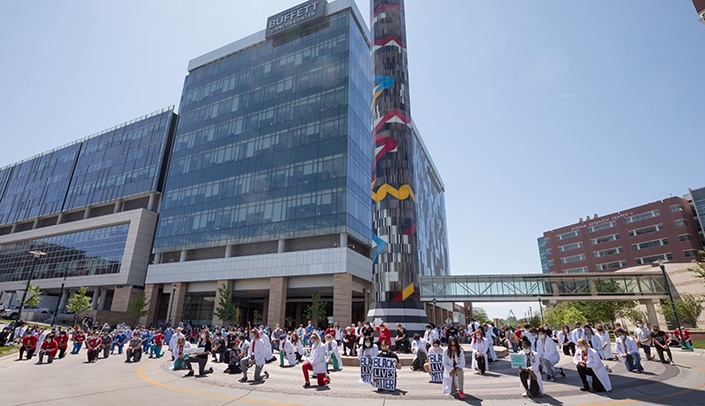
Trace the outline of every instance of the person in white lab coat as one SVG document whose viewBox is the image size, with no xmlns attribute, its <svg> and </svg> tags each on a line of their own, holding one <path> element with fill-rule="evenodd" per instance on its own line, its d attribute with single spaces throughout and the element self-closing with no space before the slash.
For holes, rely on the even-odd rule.
<svg viewBox="0 0 705 406">
<path fill-rule="evenodd" d="M 443 357 L 444 373 L 443 378 L 443 393 L 447 395 L 455 395 L 456 389 L 459 399 L 465 399 L 464 388 L 464 375 L 463 371 L 465 366 L 465 354 L 458 342 L 457 338 L 452 337 L 448 339 L 448 346 L 447 350 L 443 352 L 444 356 Z"/>
<path fill-rule="evenodd" d="M 326 340 L 324 344 L 325 349 L 327 357 L 330 357 L 331 361 L 335 360 L 333 367 L 334 370 L 339 370 L 342 366 L 342 359 L 339 351 L 337 342 L 333 338 L 331 334 L 327 334 L 325 338 Z"/>
<path fill-rule="evenodd" d="M 267 360 L 266 358 L 267 352 L 265 341 L 262 337 L 262 333 L 258 329 L 254 328 L 250 330 L 250 343 L 247 357 L 241 358 L 240 365 L 243 375 L 239 382 L 247 382 L 247 371 L 253 364 L 255 367 L 254 380 L 259 382 L 270 377 L 267 371 L 263 372 L 263 368 Z"/>
<path fill-rule="evenodd" d="M 610 334 L 604 327 L 602 324 L 596 324 L 596 333 L 595 335 L 599 337 L 601 341 L 601 349 L 597 351 L 599 352 L 603 360 L 613 360 L 614 356 L 612 351 Z"/>
<path fill-rule="evenodd" d="M 553 381 L 556 376 L 556 373 L 560 373 L 561 376 L 565 377 L 565 374 L 562 368 L 556 369 L 555 366 L 560 360 L 560 356 L 557 350 L 556 343 L 548 336 L 546 331 L 542 327 L 538 331 L 538 337 L 535 343 L 535 350 L 539 355 L 539 359 L 543 367 L 543 369 L 546 374 L 546 380 Z"/>
<path fill-rule="evenodd" d="M 411 346 L 412 353 L 414 354 L 414 358 L 410 369 L 414 371 L 418 371 L 423 370 L 423 366 L 426 361 L 428 357 L 427 344 L 425 340 L 421 338 L 419 334 L 415 334 L 412 341 Z"/>
<path fill-rule="evenodd" d="M 573 361 L 576 366 L 579 375 L 583 384 L 581 391 L 609 392 L 612 388 L 609 376 L 601 360 L 598 352 L 594 349 L 589 347 L 587 342 L 584 338 L 578 339 L 578 348 Z M 592 379 L 592 389 L 590 386 L 587 378 L 589 375 Z"/>
<path fill-rule="evenodd" d="M 522 340 L 522 351 L 519 353 L 525 357 L 525 367 L 519 367 L 519 376 L 524 392 L 522 396 L 527 397 L 537 397 L 543 395 L 543 385 L 539 368 L 541 364 L 539 354 L 531 349 L 532 345 L 530 341 L 526 340 Z"/>
<path fill-rule="evenodd" d="M 637 345 L 636 340 L 628 335 L 628 332 L 622 328 L 617 328 L 615 331 L 616 343 L 615 345 L 617 356 L 625 365 L 625 368 L 630 372 L 635 371 L 640 374 L 644 369 L 641 363 L 640 354 Z"/>
<path fill-rule="evenodd" d="M 297 362 L 296 349 L 292 343 L 292 337 L 289 335 L 283 335 L 280 339 L 280 366 L 284 367 L 284 358 L 288 361 L 289 366 L 294 366 Z"/>
<path fill-rule="evenodd" d="M 493 326 L 489 325 L 485 323 L 482 328 L 483 328 L 484 334 L 488 341 L 487 355 L 488 355 L 487 363 L 497 361 L 496 353 L 494 349 L 494 345 L 495 335 L 493 330 Z"/>
<path fill-rule="evenodd" d="M 310 358 L 302 364 L 302 369 L 305 379 L 304 388 L 310 387 L 309 375 L 309 371 L 312 371 L 316 375 L 318 386 L 321 387 L 329 384 L 330 380 L 326 372 L 326 352 L 324 344 L 322 344 L 319 335 L 315 332 L 313 332 L 309 340 L 311 347 Z"/>
<path fill-rule="evenodd" d="M 487 359 L 488 355 L 488 348 L 490 343 L 483 333 L 481 328 L 473 332 L 471 340 L 472 360 L 471 369 L 477 373 L 483 374 L 488 370 L 489 364 Z"/>
<path fill-rule="evenodd" d="M 558 344 L 562 349 L 563 353 L 566 355 L 574 356 L 576 343 L 573 341 L 573 337 L 569 327 L 565 324 L 562 329 L 557 332 L 557 336 Z"/>
</svg>

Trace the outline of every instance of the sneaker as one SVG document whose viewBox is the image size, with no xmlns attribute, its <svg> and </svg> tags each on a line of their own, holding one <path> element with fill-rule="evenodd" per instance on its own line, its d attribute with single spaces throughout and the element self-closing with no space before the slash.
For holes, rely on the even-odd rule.
<svg viewBox="0 0 705 406">
<path fill-rule="evenodd" d="M 249 380 L 245 377 L 242 378 L 238 381 L 242 383 L 248 382 L 246 381 Z"/>
<path fill-rule="evenodd" d="M 605 367 L 608 373 L 612 373 L 612 371 L 610 367 L 606 365 L 605 366 Z"/>
<path fill-rule="evenodd" d="M 465 395 L 463 391 L 459 391 L 458 393 L 459 399 L 463 400 L 464 398 L 465 400 Z"/>
<path fill-rule="evenodd" d="M 311 386 L 310 382 L 307 381 L 303 386 L 305 388 L 307 388 Z"/>
<path fill-rule="evenodd" d="M 565 377 L 566 375 L 563 369 L 564 368 L 560 368 L 560 373 L 562 377 Z"/>
<path fill-rule="evenodd" d="M 529 397 L 529 392 L 525 390 L 522 395 L 524 397 Z"/>
<path fill-rule="evenodd" d="M 585 387 L 581 387 L 580 390 L 581 391 L 586 392 L 590 391 L 590 388 Z"/>
<path fill-rule="evenodd" d="M 671 366 L 675 366 L 676 365 L 672 360 L 670 363 Z"/>
<path fill-rule="evenodd" d="M 270 376 L 268 372 L 266 370 L 264 373 L 264 379 L 269 379 Z"/>
<path fill-rule="evenodd" d="M 552 377 L 554 376 L 549 375 L 548 377 L 547 375 L 547 381 L 552 382 L 556 380 Z"/>
<path fill-rule="evenodd" d="M 189 377 L 194 376 L 194 372 L 195 371 L 191 370 L 185 375 L 183 376 L 185 377 Z"/>
</svg>

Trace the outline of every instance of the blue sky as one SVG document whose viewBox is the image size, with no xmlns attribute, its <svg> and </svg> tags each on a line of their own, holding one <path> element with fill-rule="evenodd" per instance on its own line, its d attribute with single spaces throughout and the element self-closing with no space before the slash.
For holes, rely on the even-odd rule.
<svg viewBox="0 0 705 406">
<path fill-rule="evenodd" d="M 406 0 L 412 114 L 445 182 L 452 274 L 535 273 L 541 272 L 536 240 L 544 231 L 561 227 L 589 214 L 605 214 L 687 192 L 687 188 L 705 187 L 700 150 L 704 134 L 702 82 L 705 70 L 705 25 L 700 24 L 691 1 L 634 0 L 575 2 L 560 1 Z M 301 2 L 294 0 L 188 2 L 183 0 L 102 2 L 72 1 L 0 1 L 0 62 L 2 137 L 0 167 L 178 102 L 189 60 L 264 28 L 267 17 Z M 489 310 L 490 316 L 505 317 L 511 307 L 520 318 L 531 304 L 478 304 Z M 369 2 L 356 0 L 367 19 Z"/>
</svg>

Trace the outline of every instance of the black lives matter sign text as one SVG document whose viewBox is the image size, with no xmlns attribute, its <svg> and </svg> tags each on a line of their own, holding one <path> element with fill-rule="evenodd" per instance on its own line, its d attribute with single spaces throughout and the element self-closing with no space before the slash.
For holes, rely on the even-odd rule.
<svg viewBox="0 0 705 406">
<path fill-rule="evenodd" d="M 443 354 L 438 354 L 431 353 L 429 356 L 429 361 L 431 373 L 431 382 L 442 382 L 444 369 L 443 362 Z"/>
<path fill-rule="evenodd" d="M 397 361 L 393 358 L 377 357 L 372 360 L 372 383 L 375 388 L 388 391 L 396 391 L 397 372 L 396 365 Z"/>
</svg>

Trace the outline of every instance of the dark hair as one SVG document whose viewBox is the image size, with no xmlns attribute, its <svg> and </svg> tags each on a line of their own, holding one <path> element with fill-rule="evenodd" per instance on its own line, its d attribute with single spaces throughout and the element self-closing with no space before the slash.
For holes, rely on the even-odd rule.
<svg viewBox="0 0 705 406">
<path fill-rule="evenodd" d="M 420 335 L 417 333 L 418 334 L 414 334 L 413 339 L 416 340 L 420 339 Z"/>
<path fill-rule="evenodd" d="M 441 344 L 440 340 L 438 339 L 434 339 L 432 343 L 433 344 L 435 345 L 436 344 L 440 346 Z"/>
<path fill-rule="evenodd" d="M 454 356 L 453 352 L 451 348 L 451 342 L 453 342 L 456 348 L 455 351 L 455 355 L 460 356 L 461 352 L 461 349 L 459 344 L 457 338 L 453 337 L 448 338 L 448 343 L 447 354 L 450 356 Z"/>
</svg>

